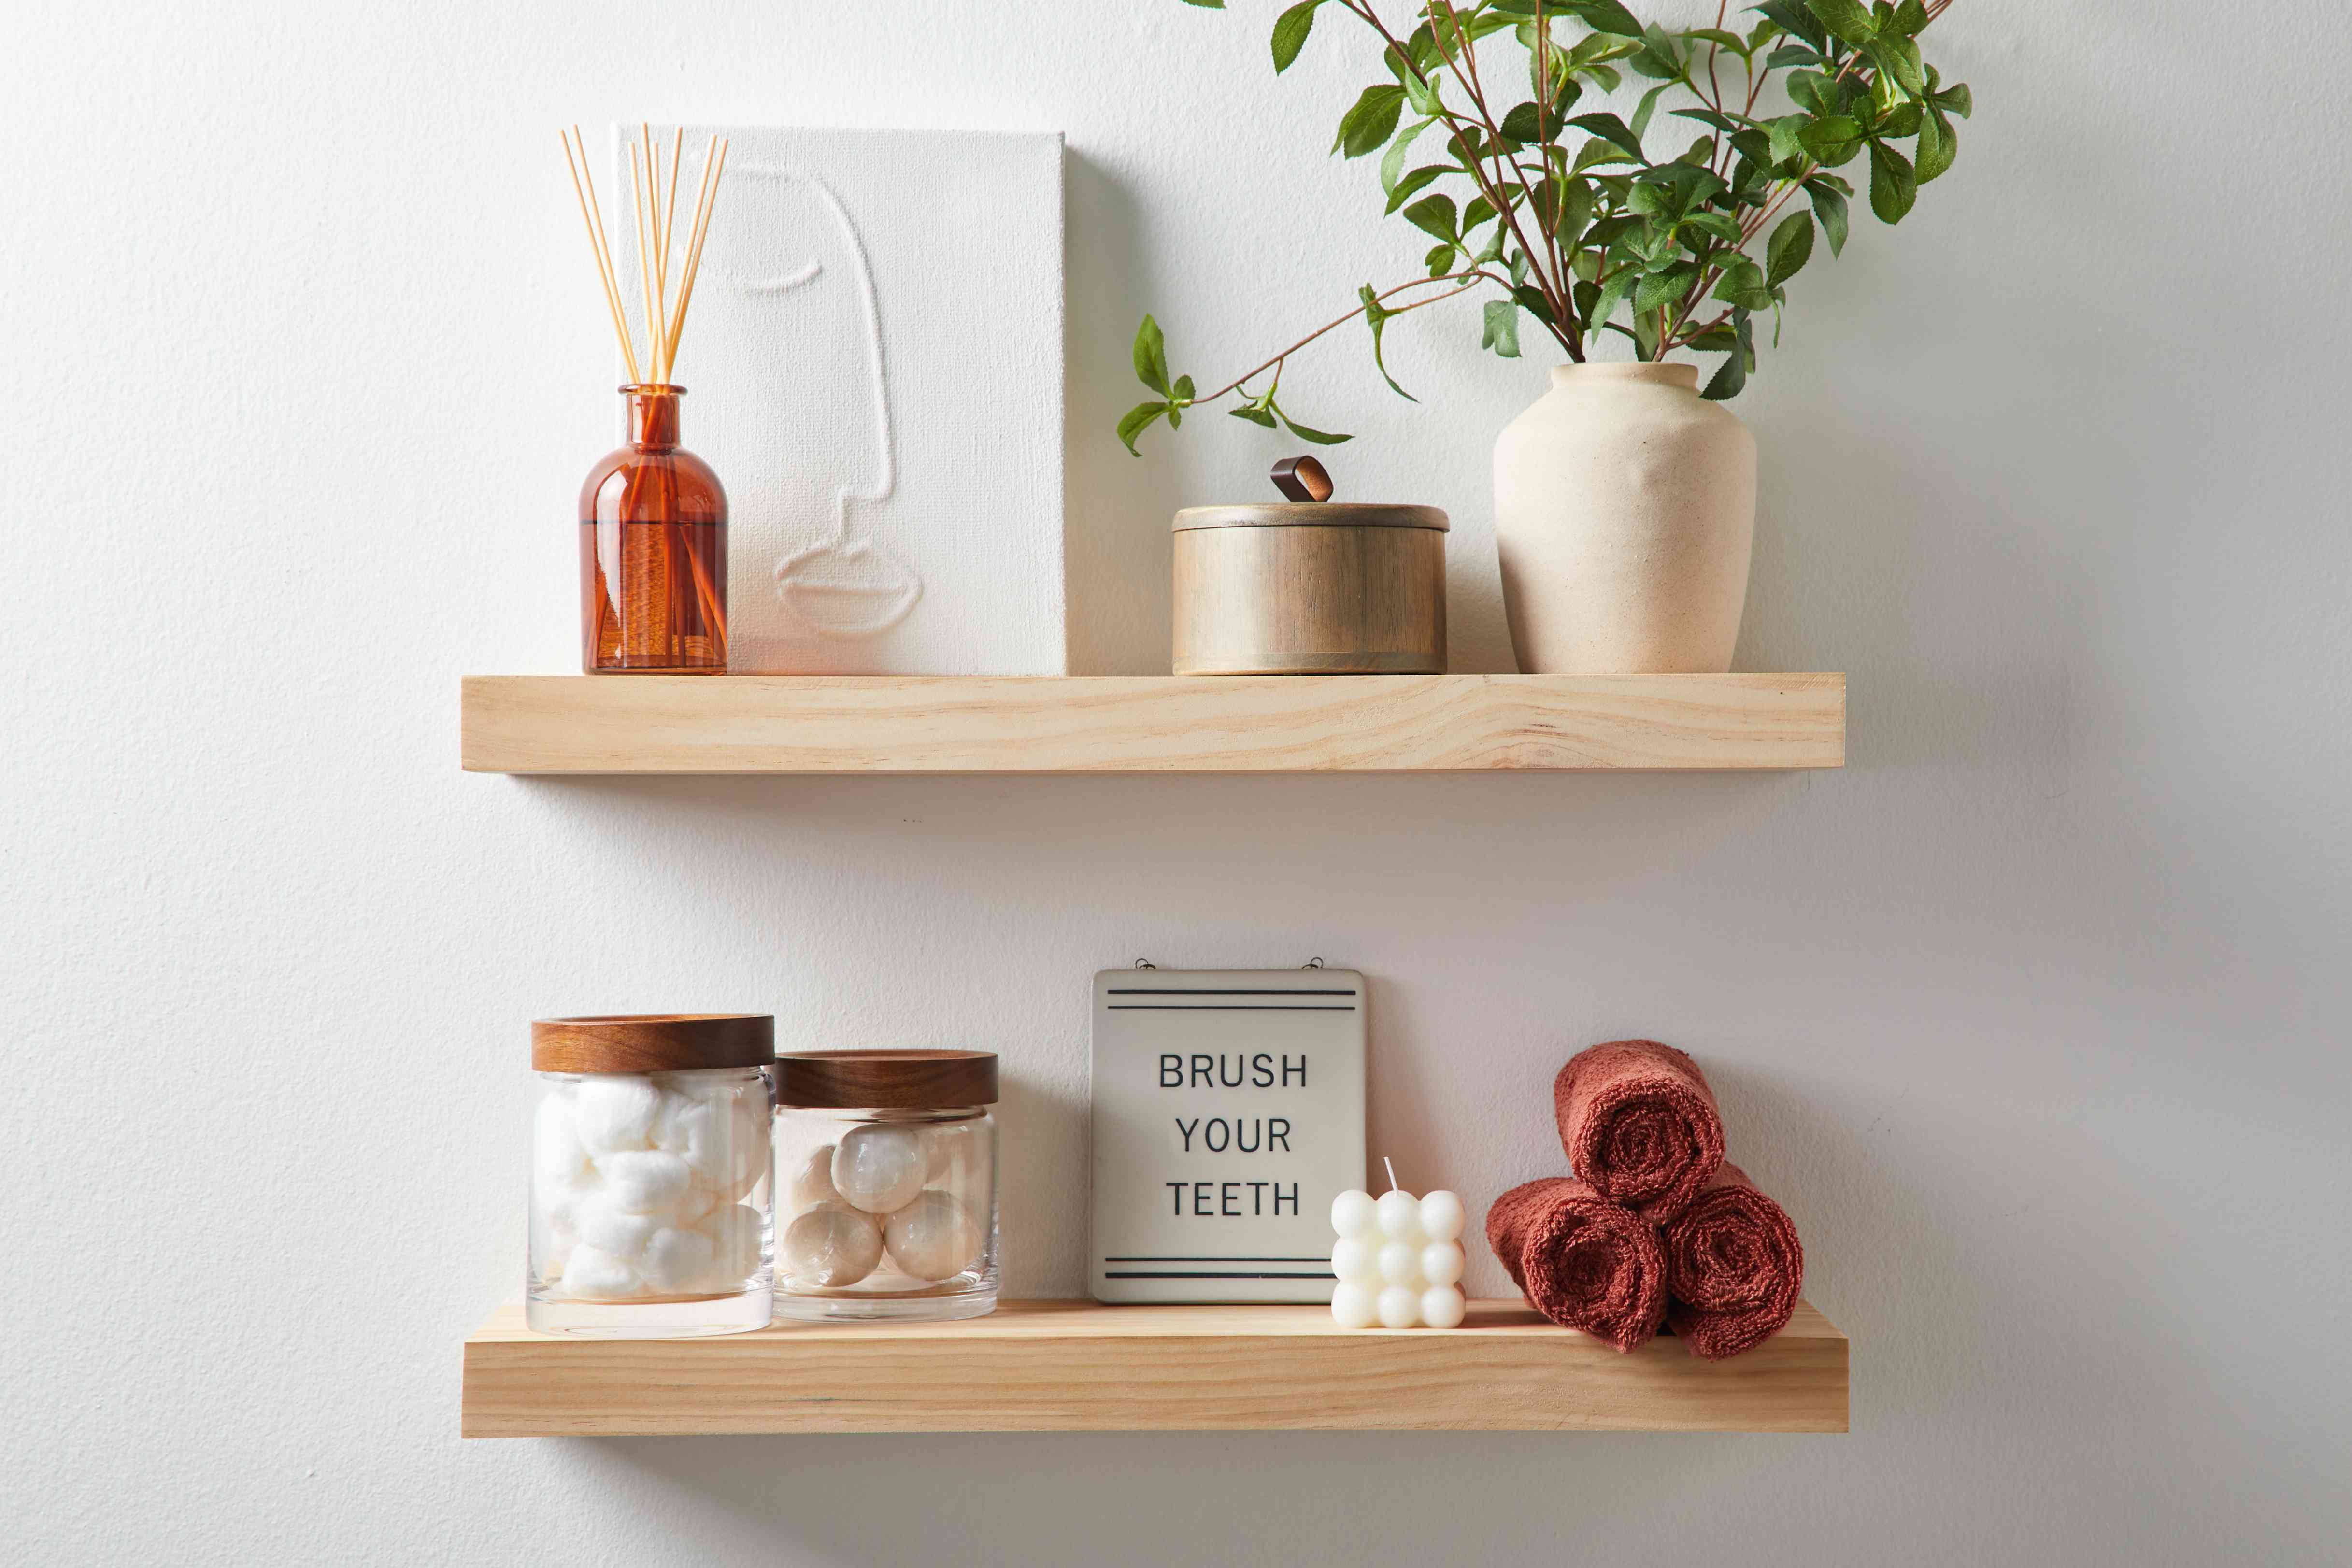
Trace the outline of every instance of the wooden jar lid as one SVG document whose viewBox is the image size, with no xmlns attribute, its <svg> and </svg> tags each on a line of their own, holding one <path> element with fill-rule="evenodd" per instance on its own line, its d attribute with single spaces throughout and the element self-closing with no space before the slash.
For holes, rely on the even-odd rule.
<svg viewBox="0 0 2352 1568">
<path fill-rule="evenodd" d="M 1172 531 L 1235 527 L 1366 526 L 1421 529 L 1443 532 L 1450 531 L 1447 514 L 1441 509 L 1427 506 L 1360 502 L 1264 502 L 1185 508 L 1174 514 Z"/>
<path fill-rule="evenodd" d="M 625 1074 L 767 1066 L 773 1058 L 773 1016 L 749 1015 L 656 1015 L 590 1016 L 535 1020 L 531 1026 L 533 1070 L 542 1072 Z"/>
<path fill-rule="evenodd" d="M 995 1053 L 941 1049 L 856 1049 L 782 1053 L 776 1058 L 776 1101 L 779 1106 L 827 1109 L 947 1109 L 991 1104 L 998 1100 L 998 1059 Z"/>
</svg>

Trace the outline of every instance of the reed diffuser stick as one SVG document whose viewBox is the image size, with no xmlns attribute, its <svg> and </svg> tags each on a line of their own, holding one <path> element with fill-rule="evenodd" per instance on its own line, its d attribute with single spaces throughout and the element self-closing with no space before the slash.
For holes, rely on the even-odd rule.
<svg viewBox="0 0 2352 1568">
<path fill-rule="evenodd" d="M 677 345 L 691 302 L 709 221 L 715 205 L 719 180 L 724 171 L 730 147 L 727 139 L 713 136 L 714 151 L 706 159 L 706 184 L 701 195 L 689 244 L 677 312 L 668 336 L 667 363 L 674 365 Z"/>
<path fill-rule="evenodd" d="M 628 142 L 630 196 L 646 338 L 646 356 L 640 360 L 628 321 L 622 287 L 582 135 L 576 123 L 562 138 L 566 159 L 614 326 L 633 384 L 669 383 L 728 153 L 727 140 L 713 133 L 706 150 L 690 229 L 680 265 L 675 270 L 677 187 L 682 180 L 683 126 L 676 129 L 667 172 L 647 121 Z"/>
<path fill-rule="evenodd" d="M 604 235 L 600 210 L 595 204 L 592 171 L 583 177 L 587 163 L 583 142 L 575 163 L 572 138 L 579 134 L 576 125 L 562 141 L 583 223 L 587 226 L 612 321 L 633 381 L 639 380 L 638 363 L 621 305 L 614 272 Z"/>
</svg>

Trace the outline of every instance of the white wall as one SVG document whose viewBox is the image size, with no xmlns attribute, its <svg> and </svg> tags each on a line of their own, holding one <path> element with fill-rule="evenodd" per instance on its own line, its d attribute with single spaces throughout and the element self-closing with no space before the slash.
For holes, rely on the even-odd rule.
<svg viewBox="0 0 2352 1568">
<path fill-rule="evenodd" d="M 610 429 L 610 354 L 553 129 L 625 114 L 1068 132 L 1071 552 L 1080 669 L 1165 668 L 1164 525 L 1176 504 L 1255 494 L 1279 442 L 1214 416 L 1132 462 L 1111 441 L 1135 318 L 1157 310 L 1186 369 L 1212 375 L 1411 264 L 1412 237 L 1373 219 L 1372 171 L 1320 155 L 1368 54 L 1335 23 L 1277 88 L 1264 60 L 1270 0 L 1222 16 L 1176 4 L 240 5 L 13 8 L 0 289 L 7 376 L 5 844 L 0 1004 L 13 1056 L 0 1321 L 0 1529 L 26 1563 L 1213 1562 L 2272 1563 L 2339 1561 L 2347 1525 L 2347 854 L 2345 401 L 2343 41 L 2335 6 L 2289 0 L 2240 24 L 2182 0 L 1962 0 L 1929 51 L 1978 91 L 1958 166 L 1898 232 L 1860 221 L 1846 258 L 1801 278 L 1784 342 L 1738 408 L 1762 440 L 1764 503 L 1743 668 L 1851 671 L 1852 766 L 1810 777 L 526 782 L 457 772 L 457 678 L 572 667 L 572 493 Z M 1844 1437 L 1316 1435 L 460 1443 L 457 1342 L 520 1275 L 527 1018 L 557 1011 L 772 1008 L 795 1042 L 953 1041 L 1005 1053 L 1008 1286 L 1073 1294 L 1080 1285 L 1087 973 L 1140 953 L 1171 964 L 1350 963 L 1375 976 L 1373 1147 L 1478 1199 L 1556 1164 L 1544 1087 L 1575 1047 L 1638 1031 L 1693 1048 L 1719 1084 L 1736 1152 L 1800 1220 L 1814 1299 L 1853 1336 L 1853 1433 Z M 1393 359 L 1419 407 L 1380 393 L 1355 331 L 1293 374 L 1299 416 L 1360 433 L 1333 461 L 1350 493 L 1448 506 L 1462 652 L 1474 668 L 1503 658 L 1485 493 L 1486 447 L 1541 374 L 1478 359 L 1470 311 L 1400 324 Z"/>
</svg>

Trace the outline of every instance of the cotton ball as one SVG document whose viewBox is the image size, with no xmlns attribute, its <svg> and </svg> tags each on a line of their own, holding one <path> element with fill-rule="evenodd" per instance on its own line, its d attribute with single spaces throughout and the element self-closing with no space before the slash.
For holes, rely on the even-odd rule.
<svg viewBox="0 0 2352 1568">
<path fill-rule="evenodd" d="M 642 1287 L 641 1277 L 630 1262 L 597 1247 L 583 1244 L 572 1251 L 561 1282 L 565 1294 L 581 1299 L 602 1300 L 623 1298 L 638 1293 Z"/>
<path fill-rule="evenodd" d="M 1423 1321 L 1433 1329 L 1450 1329 L 1458 1326 L 1465 1317 L 1466 1304 L 1461 1291 L 1449 1284 L 1433 1286 L 1423 1292 L 1419 1300 L 1419 1312 Z"/>
<path fill-rule="evenodd" d="M 654 1232 L 666 1223 L 662 1216 L 625 1211 L 614 1205 L 608 1194 L 596 1194 L 578 1203 L 573 1215 L 576 1235 L 583 1245 L 627 1262 L 637 1258 Z"/>
<path fill-rule="evenodd" d="M 612 1205 L 625 1213 L 668 1213 L 675 1209 L 691 1184 L 691 1171 L 682 1156 L 659 1150 L 633 1150 L 600 1155 L 595 1163 Z"/>
<path fill-rule="evenodd" d="M 671 1216 L 675 1224 L 688 1226 L 700 1225 L 717 1207 L 728 1201 L 714 1190 L 699 1185 L 690 1186 L 673 1210 Z"/>
<path fill-rule="evenodd" d="M 1368 1285 L 1343 1281 L 1334 1291 L 1331 1307 L 1334 1319 L 1341 1327 L 1352 1330 L 1370 1328 L 1379 1318 L 1376 1294 Z"/>
<path fill-rule="evenodd" d="M 530 1219 L 530 1254 L 533 1277 L 541 1279 L 556 1279 L 562 1276 L 577 1239 L 577 1212 L 582 1201 L 577 1190 L 568 1186 L 534 1188 Z"/>
<path fill-rule="evenodd" d="M 757 1108 L 748 1102 L 751 1097 L 712 1094 L 693 1096 L 673 1093 L 665 1097 L 664 1110 L 653 1131 L 656 1147 L 684 1158 L 697 1184 L 711 1188 L 730 1201 L 747 1195 L 756 1185 L 768 1156 L 763 1097 Z"/>
<path fill-rule="evenodd" d="M 655 1230 L 646 1243 L 638 1267 L 647 1283 L 657 1291 L 680 1291 L 696 1288 L 711 1273 L 717 1249 L 711 1237 L 693 1229 L 666 1226 Z"/>
<path fill-rule="evenodd" d="M 782 1208 L 796 1215 L 823 1204 L 844 1202 L 832 1179 L 832 1167 L 835 1146 L 828 1142 L 811 1152 L 788 1178 L 779 1178 L 784 1192 Z"/>
<path fill-rule="evenodd" d="M 831 1173 L 834 1184 L 844 1200 L 868 1213 L 886 1215 L 909 1205 L 923 1189 L 929 1154 L 918 1130 L 904 1125 L 875 1124 L 854 1128 L 843 1137 L 834 1154 Z"/>
<path fill-rule="evenodd" d="M 1451 1191 L 1438 1190 L 1423 1195 L 1420 1201 L 1418 1216 L 1421 1231 L 1427 1240 L 1433 1243 L 1452 1242 L 1462 1234 L 1465 1217 L 1465 1206 L 1460 1197 Z"/>
<path fill-rule="evenodd" d="M 1331 1216 L 1334 1230 L 1341 1237 L 1367 1237 L 1376 1229 L 1379 1213 L 1370 1195 L 1360 1190 L 1340 1192 L 1333 1200 Z"/>
<path fill-rule="evenodd" d="M 749 1196 L 771 1173 L 772 1161 L 771 1143 L 772 1117 L 764 1097 L 739 1096 L 729 1110 L 729 1149 L 731 1158 L 730 1178 L 720 1189 L 729 1199 L 739 1200 Z"/>
<path fill-rule="evenodd" d="M 928 1190 L 888 1216 L 884 1226 L 886 1243 L 892 1260 L 903 1272 L 931 1282 L 949 1279 L 977 1262 L 982 1250 L 981 1230 L 964 1206 L 947 1192 Z"/>
<path fill-rule="evenodd" d="M 646 1078 L 627 1075 L 593 1075 L 582 1078 L 573 1094 L 576 1133 L 591 1155 L 599 1156 L 620 1151 L 647 1149 L 651 1144 L 654 1126 L 665 1105 L 664 1092 Z"/>
<path fill-rule="evenodd" d="M 1389 1285 L 1379 1292 L 1376 1306 L 1379 1321 L 1387 1329 L 1402 1329 L 1414 1327 L 1418 1321 L 1421 1294 L 1411 1287 L 1402 1285 Z"/>
<path fill-rule="evenodd" d="M 1339 1281 L 1353 1284 L 1372 1284 L 1380 1279 L 1381 1270 L 1378 1248 L 1370 1239 L 1359 1237 L 1342 1237 L 1335 1244 L 1332 1254 L 1333 1272 Z"/>
<path fill-rule="evenodd" d="M 759 1272 L 763 1260 L 762 1218 L 758 1210 L 740 1205 L 729 1205 L 716 1211 L 700 1227 L 712 1237 L 717 1247 L 713 1268 L 721 1279 L 738 1282 L 750 1279 Z"/>
<path fill-rule="evenodd" d="M 1452 1287 L 1461 1279 L 1465 1265 L 1464 1250 L 1458 1244 L 1451 1241 L 1431 1243 L 1421 1251 L 1418 1268 L 1423 1283 L 1433 1287 Z"/>
<path fill-rule="evenodd" d="M 564 1090 L 557 1090 L 541 1097 L 534 1115 L 533 1152 L 535 1176 L 541 1184 L 577 1183 L 589 1173 L 589 1154 L 579 1140 L 572 1096 Z"/>
<path fill-rule="evenodd" d="M 1377 1199 L 1376 1211 L 1380 1232 L 1391 1241 L 1417 1242 L 1421 1239 L 1419 1202 L 1413 1195 L 1400 1189 L 1392 1189 Z"/>
<path fill-rule="evenodd" d="M 802 1214 L 790 1224 L 779 1244 L 778 1268 L 795 1286 L 842 1287 L 855 1284 L 873 1272 L 882 1256 L 884 1242 L 882 1228 L 871 1215 L 838 1200 L 824 1203 Z"/>
<path fill-rule="evenodd" d="M 1419 1283 L 1421 1249 L 1407 1242 L 1391 1241 L 1381 1247 L 1378 1256 L 1379 1276 L 1385 1284 L 1412 1286 Z"/>
</svg>

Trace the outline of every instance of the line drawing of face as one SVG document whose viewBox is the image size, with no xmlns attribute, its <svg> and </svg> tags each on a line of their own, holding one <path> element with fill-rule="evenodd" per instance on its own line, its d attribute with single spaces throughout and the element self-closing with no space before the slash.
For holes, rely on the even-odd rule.
<svg viewBox="0 0 2352 1568">
<path fill-rule="evenodd" d="M 776 601 L 794 631 L 823 640 L 878 637 L 902 623 L 919 603 L 925 585 L 912 565 L 877 533 L 877 514 L 895 491 L 896 468 L 881 315 L 863 238 L 836 195 L 819 176 L 793 166 L 730 165 L 706 243 L 704 286 L 718 284 L 729 294 L 712 351 L 721 382 L 748 398 L 746 412 L 771 426 L 754 447 L 773 458 L 748 476 L 729 472 L 730 495 L 740 487 L 739 544 L 780 544 L 770 574 Z"/>
</svg>

